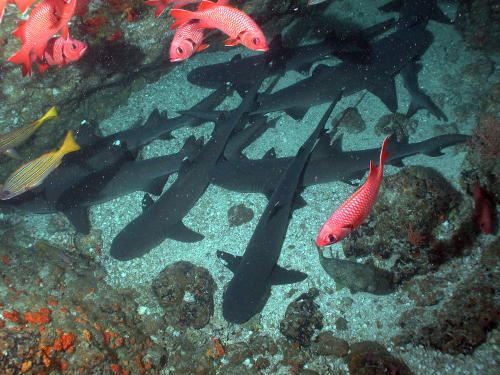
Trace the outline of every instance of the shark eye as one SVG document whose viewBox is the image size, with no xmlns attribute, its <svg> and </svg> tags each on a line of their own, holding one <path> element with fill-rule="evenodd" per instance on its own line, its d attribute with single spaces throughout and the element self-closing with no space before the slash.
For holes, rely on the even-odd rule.
<svg viewBox="0 0 500 375">
<path fill-rule="evenodd" d="M 184 52 L 183 48 L 181 47 L 177 47 L 177 51 L 179 54 L 183 54 Z"/>
<path fill-rule="evenodd" d="M 252 40 L 252 42 L 254 45 L 258 45 L 260 43 L 260 39 L 256 37 L 255 36 Z"/>
<path fill-rule="evenodd" d="M 328 234 L 328 239 L 330 244 L 332 244 L 336 242 L 337 240 L 336 236 L 330 234 L 329 236 Z"/>
</svg>

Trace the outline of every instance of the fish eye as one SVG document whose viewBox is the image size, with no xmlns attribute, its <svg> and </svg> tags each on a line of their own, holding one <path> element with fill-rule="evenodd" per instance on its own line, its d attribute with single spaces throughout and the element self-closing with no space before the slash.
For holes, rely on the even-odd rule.
<svg viewBox="0 0 500 375">
<path fill-rule="evenodd" d="M 258 45 L 260 43 L 260 39 L 256 37 L 255 36 L 252 40 L 252 42 L 254 45 Z"/>
<path fill-rule="evenodd" d="M 328 234 L 328 239 L 330 244 L 335 243 L 337 240 L 336 236 L 330 234 L 329 236 Z"/>
<path fill-rule="evenodd" d="M 177 51 L 179 54 L 183 54 L 184 52 L 183 48 L 181 47 L 177 47 Z"/>
<path fill-rule="evenodd" d="M 77 45 L 73 43 L 72 42 L 71 47 L 73 50 L 77 49 Z"/>
</svg>

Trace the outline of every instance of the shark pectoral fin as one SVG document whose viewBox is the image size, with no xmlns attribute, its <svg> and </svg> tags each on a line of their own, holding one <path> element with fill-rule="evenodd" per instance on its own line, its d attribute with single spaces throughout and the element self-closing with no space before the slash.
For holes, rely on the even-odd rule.
<svg viewBox="0 0 500 375">
<path fill-rule="evenodd" d="M 276 159 L 276 155 L 274 147 L 272 147 L 266 152 L 262 158 L 263 159 Z"/>
<path fill-rule="evenodd" d="M 431 19 L 437 22 L 445 24 L 453 24 L 454 22 L 439 9 L 437 5 L 436 6 L 430 18 Z"/>
<path fill-rule="evenodd" d="M 433 149 L 435 150 L 430 150 L 423 153 L 428 156 L 435 157 L 444 155 L 444 153 L 439 149 Z"/>
<path fill-rule="evenodd" d="M 204 239 L 205 236 L 192 230 L 187 227 L 181 222 L 180 222 L 175 225 L 169 228 L 168 232 L 167 237 L 181 242 L 190 243 L 198 242 Z"/>
<path fill-rule="evenodd" d="M 74 207 L 66 209 L 61 212 L 67 217 L 70 222 L 74 227 L 78 233 L 81 233 L 86 235 L 90 233 L 91 226 L 87 210 L 86 208 L 77 206 L 78 207 Z"/>
<path fill-rule="evenodd" d="M 157 196 L 161 195 L 162 192 L 165 184 L 169 178 L 170 174 L 166 174 L 166 175 L 158 177 L 148 182 L 142 189 L 143 191 L 153 195 Z"/>
<path fill-rule="evenodd" d="M 378 97 L 386 106 L 391 112 L 396 113 L 398 107 L 396 90 L 394 77 L 387 75 L 386 79 L 377 80 L 370 83 L 367 88 L 369 92 Z"/>
<path fill-rule="evenodd" d="M 225 267 L 226 267 L 235 274 L 236 270 L 240 263 L 242 258 L 241 256 L 236 256 L 226 252 L 218 250 L 215 255 L 224 262 L 225 262 Z"/>
<path fill-rule="evenodd" d="M 308 64 L 304 64 L 294 69 L 297 72 L 301 74 L 308 74 L 313 64 L 314 63 L 306 63 Z"/>
<path fill-rule="evenodd" d="M 308 275 L 302 272 L 294 270 L 288 270 L 277 265 L 276 265 L 273 270 L 270 277 L 271 284 L 276 285 L 282 285 L 295 283 L 300 282 L 306 279 Z"/>
<path fill-rule="evenodd" d="M 294 200 L 292 210 L 294 210 L 302 208 L 308 205 L 307 204 L 307 203 L 301 195 L 300 194 L 296 196 Z"/>
<path fill-rule="evenodd" d="M 309 107 L 302 107 L 296 106 L 298 107 L 294 107 L 286 109 L 285 112 L 286 113 L 295 120 L 298 121 L 302 120 L 303 118 L 306 114 L 309 109 Z"/>
<path fill-rule="evenodd" d="M 411 96 L 411 100 L 406 116 L 410 118 L 420 109 L 426 109 L 432 114 L 439 120 L 449 121 L 447 117 L 441 109 L 434 103 L 430 97 L 423 92 L 419 91 L 420 92 L 414 92 Z"/>
</svg>

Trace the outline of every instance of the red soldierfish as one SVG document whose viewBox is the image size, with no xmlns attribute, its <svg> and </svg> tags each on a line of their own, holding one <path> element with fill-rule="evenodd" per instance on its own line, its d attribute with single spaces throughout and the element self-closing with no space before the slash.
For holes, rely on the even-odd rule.
<svg viewBox="0 0 500 375">
<path fill-rule="evenodd" d="M 200 1 L 201 0 L 150 0 L 143 2 L 147 5 L 154 6 L 157 8 L 155 12 L 154 17 L 158 17 L 169 4 L 172 4 L 172 8 L 177 9 L 177 8 L 181 8 L 188 4 L 192 3 L 196 3 Z"/>
<path fill-rule="evenodd" d="M 70 129 L 66 136 L 63 144 L 58 150 L 44 154 L 35 159 L 20 166 L 16 171 L 11 174 L 3 186 L 0 192 L 0 200 L 5 200 L 10 199 L 40 185 L 47 176 L 60 165 L 63 157 L 68 153 L 79 150 L 80 146 L 76 143 L 73 137 L 73 133 Z"/>
<path fill-rule="evenodd" d="M 83 42 L 72 38 L 65 39 L 62 37 L 53 37 L 48 42 L 42 59 L 38 59 L 35 61 L 37 64 L 40 72 L 43 72 L 51 66 L 64 66 L 81 58 L 87 49 L 87 45 Z"/>
<path fill-rule="evenodd" d="M 208 44 L 202 44 L 203 39 L 204 37 L 205 29 L 200 29 L 197 25 L 198 21 L 189 21 L 181 26 L 177 29 L 170 46 L 170 62 L 176 62 L 188 59 L 191 55 L 208 47 Z"/>
<path fill-rule="evenodd" d="M 67 39 L 69 34 L 67 23 L 73 15 L 77 0 L 44 0 L 33 9 L 26 21 L 20 21 L 19 26 L 12 34 L 21 39 L 22 46 L 20 50 L 9 58 L 8 61 L 14 63 L 22 65 L 22 70 L 23 76 L 31 75 L 31 66 L 32 62 L 35 58 L 42 58 L 48 41 L 56 33 L 61 32 L 62 36 Z"/>
<path fill-rule="evenodd" d="M 170 62 L 177 62 L 185 60 L 192 56 L 196 52 L 202 51 L 210 45 L 204 43 L 202 44 L 205 33 L 205 29 L 197 27 L 198 20 L 192 20 L 178 27 L 170 45 Z M 217 4 L 222 5 L 227 4 L 230 0 L 219 0 Z"/>
<path fill-rule="evenodd" d="M 493 218 L 494 206 L 485 192 L 477 181 L 473 191 L 473 197 L 475 204 L 475 211 L 474 220 L 478 225 L 481 232 L 485 234 L 493 234 Z"/>
<path fill-rule="evenodd" d="M 1 23 L 5 8 L 8 3 L 16 3 L 18 10 L 19 8 L 19 12 L 23 13 L 37 0 L 0 0 L 0 23 Z"/>
<path fill-rule="evenodd" d="M 260 51 L 268 51 L 268 46 L 264 34 L 257 24 L 245 13 L 235 8 L 229 6 L 217 4 L 206 0 L 202 0 L 199 7 L 195 12 L 179 9 L 172 9 L 171 14 L 177 21 L 170 27 L 173 29 L 191 20 L 198 20 L 197 28 L 216 28 L 230 36 L 225 43 L 227 45 L 236 45 L 240 43 L 250 49 Z"/>
<path fill-rule="evenodd" d="M 371 160 L 370 165 L 370 171 L 366 182 L 349 198 L 333 213 L 323 225 L 320 230 L 316 240 L 316 244 L 321 247 L 333 244 L 341 240 L 351 233 L 354 229 L 360 225 L 368 215 L 376 201 L 383 175 L 384 163 L 389 154 L 386 150 L 389 137 L 386 137 L 384 141 L 381 149 L 379 166 L 376 168 Z"/>
</svg>

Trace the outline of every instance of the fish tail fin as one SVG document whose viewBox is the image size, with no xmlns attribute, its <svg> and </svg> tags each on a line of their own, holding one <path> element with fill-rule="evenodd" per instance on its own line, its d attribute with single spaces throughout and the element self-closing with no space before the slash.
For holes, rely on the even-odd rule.
<svg viewBox="0 0 500 375">
<path fill-rule="evenodd" d="M 170 13 L 175 18 L 175 22 L 171 25 L 170 29 L 174 29 L 187 22 L 195 18 L 194 12 L 189 11 L 182 9 L 172 9 Z"/>
<path fill-rule="evenodd" d="M 389 156 L 391 154 L 387 151 L 386 151 L 388 143 L 390 137 L 388 135 L 384 140 L 381 148 L 380 157 L 378 168 L 376 168 L 379 175 L 382 175 L 383 173 L 385 162 Z M 370 168 L 370 172 L 371 172 L 373 163 L 371 162 Z"/>
<path fill-rule="evenodd" d="M 10 56 L 8 60 L 9 62 L 22 65 L 22 73 L 23 77 L 27 75 L 31 75 L 32 71 L 31 66 L 32 65 L 32 61 L 30 57 L 30 51 L 27 47 L 26 49 L 23 45 L 14 55 Z"/>
<path fill-rule="evenodd" d="M 63 154 L 63 155 L 74 151 L 80 150 L 81 148 L 76 142 L 73 135 L 73 131 L 71 129 L 67 134 L 64 140 L 63 144 L 60 149 L 59 152 Z"/>
<path fill-rule="evenodd" d="M 1 24 L 2 20 L 4 14 L 5 8 L 6 3 L 0 3 L 0 22 Z"/>
<path fill-rule="evenodd" d="M 57 118 L 58 116 L 57 110 L 55 106 L 53 106 L 39 119 L 32 124 L 34 127 L 38 127 L 42 125 L 45 121 L 50 119 Z"/>
</svg>

